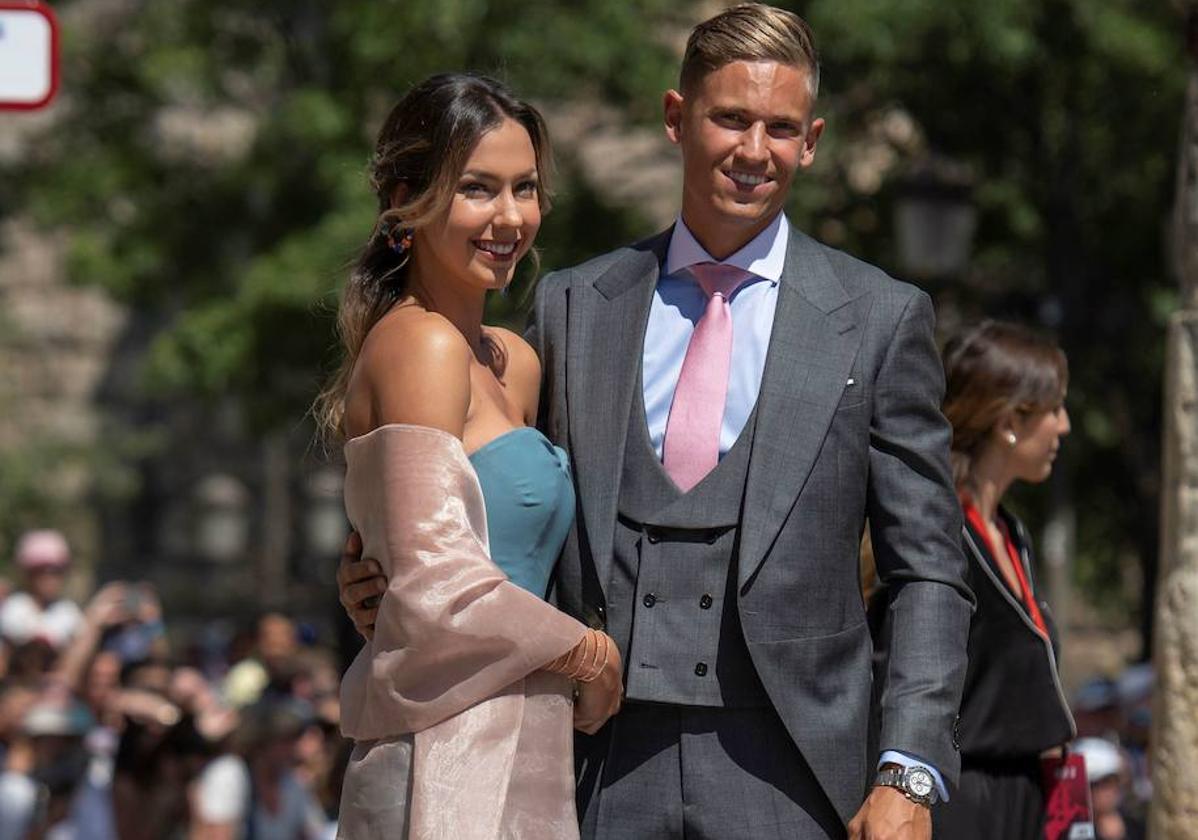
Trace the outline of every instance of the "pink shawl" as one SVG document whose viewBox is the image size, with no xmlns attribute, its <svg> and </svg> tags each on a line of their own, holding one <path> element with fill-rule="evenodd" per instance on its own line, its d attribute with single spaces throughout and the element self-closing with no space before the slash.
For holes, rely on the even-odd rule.
<svg viewBox="0 0 1198 840">
<path fill-rule="evenodd" d="M 381 601 L 373 640 L 366 644 L 342 679 L 342 733 L 372 750 L 395 745 L 385 740 L 413 732 L 410 757 L 404 760 L 411 779 L 395 779 L 398 800 L 407 785 L 410 837 L 484 840 L 576 837 L 572 767 L 572 722 L 568 680 L 538 670 L 581 641 L 584 626 L 508 580 L 489 557 L 484 502 L 477 477 L 458 438 L 428 427 L 390 424 L 347 442 L 345 500 L 349 519 L 363 539 L 364 555 L 379 560 L 390 583 Z M 342 836 L 359 840 L 374 836 L 400 837 L 402 828 L 375 795 L 356 795 L 353 773 L 347 775 L 340 820 Z M 390 759 L 361 762 L 361 769 L 398 766 Z"/>
</svg>

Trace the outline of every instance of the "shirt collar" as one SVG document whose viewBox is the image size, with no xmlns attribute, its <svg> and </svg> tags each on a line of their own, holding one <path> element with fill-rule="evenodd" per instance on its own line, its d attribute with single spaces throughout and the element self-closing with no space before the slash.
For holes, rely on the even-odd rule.
<svg viewBox="0 0 1198 840">
<path fill-rule="evenodd" d="M 672 275 L 700 262 L 722 262 L 776 283 L 780 280 L 784 265 L 789 235 L 789 225 L 783 213 L 779 212 L 771 223 L 747 244 L 723 261 L 716 260 L 700 245 L 679 215 L 673 229 L 665 263 L 665 275 Z"/>
</svg>

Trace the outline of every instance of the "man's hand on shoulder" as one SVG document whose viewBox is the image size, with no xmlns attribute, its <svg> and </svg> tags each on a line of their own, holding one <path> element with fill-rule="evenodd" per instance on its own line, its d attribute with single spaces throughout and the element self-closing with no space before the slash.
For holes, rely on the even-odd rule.
<svg viewBox="0 0 1198 840">
<path fill-rule="evenodd" d="M 892 787 L 878 785 L 873 787 L 864 804 L 848 825 L 848 840 L 931 840 L 930 808 L 911 801 L 898 790 Z"/>
<path fill-rule="evenodd" d="M 337 573 L 337 579 L 340 601 L 357 630 L 365 639 L 370 640 L 373 636 L 379 601 L 387 586 L 387 582 L 378 563 L 374 560 L 362 557 L 362 544 L 359 535 L 355 532 L 348 537 Z"/>
</svg>

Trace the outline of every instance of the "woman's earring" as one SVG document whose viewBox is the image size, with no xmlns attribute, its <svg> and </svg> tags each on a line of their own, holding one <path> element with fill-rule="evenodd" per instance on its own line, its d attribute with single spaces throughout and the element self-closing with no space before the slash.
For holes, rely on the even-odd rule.
<svg viewBox="0 0 1198 840">
<path fill-rule="evenodd" d="M 379 230 L 385 239 L 388 246 L 393 252 L 404 258 L 405 264 L 413 243 L 414 229 L 402 227 L 400 223 L 384 224 Z"/>
<path fill-rule="evenodd" d="M 1007 432 L 1007 442 L 1010 447 L 1015 447 L 1017 443 L 1017 439 L 1016 435 L 1012 432 Z"/>
</svg>

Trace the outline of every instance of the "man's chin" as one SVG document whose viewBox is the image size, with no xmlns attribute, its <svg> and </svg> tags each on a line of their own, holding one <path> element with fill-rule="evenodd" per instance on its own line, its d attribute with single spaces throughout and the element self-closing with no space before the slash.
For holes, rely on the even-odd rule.
<svg viewBox="0 0 1198 840">
<path fill-rule="evenodd" d="M 751 227 L 762 223 L 771 218 L 777 212 L 777 208 L 755 202 L 751 203 L 734 201 L 723 202 L 720 208 L 720 215 L 725 224 L 744 227 Z"/>
</svg>

